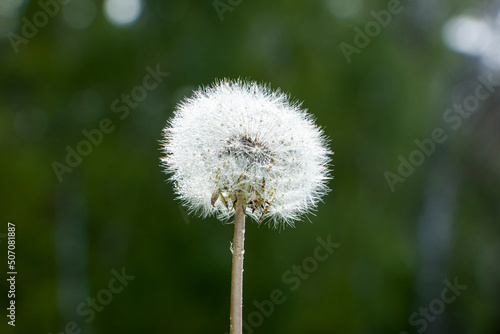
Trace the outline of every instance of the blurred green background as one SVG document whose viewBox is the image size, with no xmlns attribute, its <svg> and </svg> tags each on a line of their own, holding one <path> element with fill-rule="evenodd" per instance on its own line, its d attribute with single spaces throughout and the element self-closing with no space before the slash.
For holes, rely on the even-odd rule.
<svg viewBox="0 0 500 334">
<path fill-rule="evenodd" d="M 247 78 L 279 87 L 303 102 L 332 141 L 334 177 L 329 194 L 312 217 L 280 231 L 250 221 L 247 225 L 244 288 L 245 333 L 500 333 L 500 86 L 480 87 L 480 78 L 500 83 L 500 1 L 375 1 L 353 0 L 282 1 L 81 0 L 55 1 L 0 0 L 0 221 L 2 333 L 228 333 L 232 226 L 188 216 L 176 200 L 159 164 L 161 132 L 176 103 L 199 86 L 209 84 L 216 78 Z M 16 327 L 7 324 L 7 221 L 16 224 Z M 329 238 L 340 246 L 306 276 L 288 272 L 313 256 L 319 238 Z M 448 138 L 424 156 L 414 140 L 425 141 L 440 127 Z M 286 300 L 267 313 L 255 306 L 280 289 Z M 167 74 L 153 90 L 141 89 L 146 74 L 158 68 Z M 53 166 L 67 165 L 68 149 L 87 152 L 57 175 Z M 85 131 L 95 134 L 105 120 L 112 129 L 95 136 L 96 145 L 85 146 Z M 124 271 L 133 277 L 122 290 L 113 276 Z M 470 114 L 447 114 L 448 109 L 468 102 Z M 449 302 L 451 295 L 446 284 L 456 282 L 465 287 Z M 385 176 L 398 174 L 398 167 L 406 175 L 390 186 Z M 412 158 L 418 165 L 405 172 L 400 161 Z M 489 96 L 475 106 L 477 90 Z M 289 283 L 282 275 L 298 278 L 299 286 Z M 97 302 L 91 321 L 89 299 Z M 123 93 L 137 96 L 127 105 Z"/>
</svg>

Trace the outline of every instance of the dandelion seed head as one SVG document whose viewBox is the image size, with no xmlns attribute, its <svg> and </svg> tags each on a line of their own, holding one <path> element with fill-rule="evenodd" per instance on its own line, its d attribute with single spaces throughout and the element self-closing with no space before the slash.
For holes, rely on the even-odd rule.
<svg viewBox="0 0 500 334">
<path fill-rule="evenodd" d="M 315 209 L 322 196 L 328 192 L 327 183 L 329 176 L 328 166 L 330 153 L 322 130 L 315 125 L 313 117 L 302 109 L 300 103 L 291 101 L 289 96 L 278 90 L 272 90 L 268 87 L 240 80 L 221 80 L 208 87 L 199 88 L 191 98 L 186 98 L 178 104 L 163 133 L 162 149 L 165 154 L 160 160 L 174 185 L 174 189 L 178 197 L 189 210 L 203 217 L 214 215 L 226 222 L 235 214 L 234 205 L 243 205 L 247 215 L 258 222 L 266 221 L 275 227 L 289 225 Z M 245 203 L 235 203 L 239 194 Z"/>
</svg>

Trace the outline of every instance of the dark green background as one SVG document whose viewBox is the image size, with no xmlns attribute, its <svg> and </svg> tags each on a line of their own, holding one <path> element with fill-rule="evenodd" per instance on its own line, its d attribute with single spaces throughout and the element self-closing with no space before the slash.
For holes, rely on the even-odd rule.
<svg viewBox="0 0 500 334">
<path fill-rule="evenodd" d="M 414 140 L 428 138 L 435 127 L 446 127 L 441 118 L 467 82 L 476 85 L 481 65 L 476 59 L 453 53 L 443 43 L 440 30 L 448 19 L 469 10 L 493 14 L 481 1 L 402 1 L 403 10 L 348 63 L 339 46 L 341 42 L 353 44 L 354 29 L 374 20 L 369 11 L 387 9 L 386 1 L 365 1 L 356 15 L 341 19 L 334 12 L 345 7 L 342 1 L 240 1 L 221 21 L 211 1 L 172 1 L 146 0 L 141 17 L 130 26 L 116 27 L 105 18 L 101 1 L 94 1 L 97 19 L 86 29 L 71 28 L 59 13 L 15 54 L 6 34 L 11 31 L 20 34 L 22 15 L 31 18 L 40 8 L 36 1 L 26 1 L 13 18 L 0 18 L 3 29 L 14 23 L 0 38 L 0 233 L 6 233 L 9 220 L 17 225 L 17 320 L 13 331 L 2 311 L 1 333 L 59 333 L 69 321 L 75 321 L 84 333 L 224 333 L 228 331 L 232 227 L 215 220 L 186 216 L 159 165 L 161 132 L 178 101 L 200 85 L 210 84 L 215 78 L 247 78 L 279 87 L 304 103 L 332 141 L 334 178 L 330 183 L 332 190 L 313 216 L 281 231 L 251 222 L 247 224 L 244 288 L 244 318 L 256 309 L 252 302 L 269 299 L 272 290 L 281 289 L 287 297 L 254 333 L 413 333 L 420 328 L 409 324 L 409 316 L 440 296 L 446 279 L 468 286 L 429 326 L 424 333 L 500 333 L 500 242 L 499 215 L 500 182 L 498 97 L 492 97 L 456 131 L 448 131 L 449 138 L 392 192 L 383 175 L 388 170 L 396 174 L 400 155 L 407 158 L 416 147 Z M 110 118 L 116 127 L 60 183 L 52 167 L 54 160 L 64 164 L 67 144 L 74 148 L 84 137 L 81 131 L 95 129 L 103 118 Z M 147 68 L 158 66 L 170 75 L 122 121 L 111 109 L 111 102 L 141 84 Z M 88 325 L 75 311 L 79 304 L 108 286 L 113 270 L 122 270 L 135 277 Z M 281 278 L 284 273 L 313 254 L 318 238 L 329 237 L 341 246 L 293 291 Z M 6 273 L 6 238 L 0 238 L 1 276 Z M 6 278 L 0 280 L 1 309 L 8 307 Z M 76 4 L 92 0 L 73 0 Z"/>
</svg>

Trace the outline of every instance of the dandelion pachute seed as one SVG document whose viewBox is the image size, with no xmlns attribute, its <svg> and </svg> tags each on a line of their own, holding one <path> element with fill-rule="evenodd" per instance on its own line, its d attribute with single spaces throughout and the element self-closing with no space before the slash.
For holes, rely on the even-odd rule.
<svg viewBox="0 0 500 334">
<path fill-rule="evenodd" d="M 259 223 L 267 219 L 274 227 L 283 224 L 291 225 L 303 215 L 314 209 L 321 197 L 328 192 L 327 183 L 330 178 L 328 168 L 330 151 L 322 131 L 315 124 L 312 116 L 296 102 L 291 101 L 288 95 L 253 82 L 238 80 L 221 80 L 210 86 L 198 89 L 191 98 L 187 98 L 178 104 L 172 118 L 164 131 L 162 163 L 174 184 L 174 188 L 179 198 L 191 211 L 203 216 L 215 215 L 226 222 L 234 215 L 236 205 L 243 205 L 244 213 Z M 244 203 L 235 203 L 239 195 Z"/>
</svg>

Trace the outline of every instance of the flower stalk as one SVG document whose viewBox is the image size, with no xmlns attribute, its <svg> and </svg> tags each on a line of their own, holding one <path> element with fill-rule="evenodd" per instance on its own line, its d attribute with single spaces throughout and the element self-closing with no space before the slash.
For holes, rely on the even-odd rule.
<svg viewBox="0 0 500 334">
<path fill-rule="evenodd" d="M 239 195 L 235 204 L 236 204 L 234 235 L 232 250 L 232 265 L 231 288 L 230 323 L 230 334 L 241 334 L 243 321 L 242 311 L 243 299 L 243 273 L 244 251 L 245 225 L 245 206 L 243 202 L 243 196 Z"/>
</svg>

